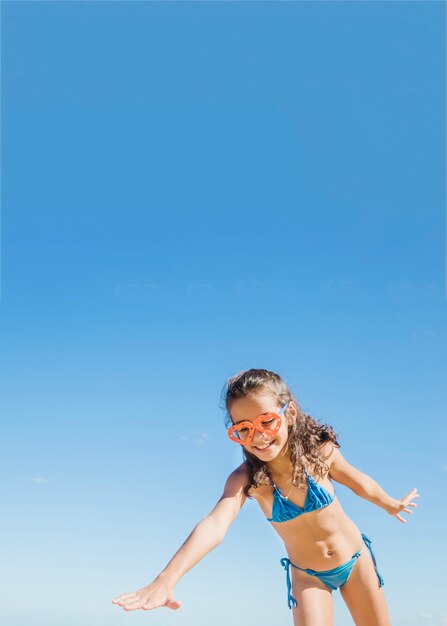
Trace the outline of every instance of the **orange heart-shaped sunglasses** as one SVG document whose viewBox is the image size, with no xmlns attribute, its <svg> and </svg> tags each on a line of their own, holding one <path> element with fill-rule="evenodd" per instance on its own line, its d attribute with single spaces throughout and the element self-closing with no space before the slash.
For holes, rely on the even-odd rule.
<svg viewBox="0 0 447 626">
<path fill-rule="evenodd" d="M 257 416 L 252 422 L 248 421 L 243 421 L 233 425 L 228 430 L 228 435 L 231 440 L 244 446 L 248 446 L 252 440 L 256 429 L 261 433 L 265 433 L 271 437 L 275 436 L 280 429 L 282 421 L 281 416 L 287 408 L 290 402 L 287 402 L 278 413 L 272 412 Z"/>
</svg>

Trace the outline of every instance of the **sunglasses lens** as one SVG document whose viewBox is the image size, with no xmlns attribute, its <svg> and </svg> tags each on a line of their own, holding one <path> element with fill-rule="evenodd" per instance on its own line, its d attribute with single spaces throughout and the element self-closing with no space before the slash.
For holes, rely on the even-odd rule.
<svg viewBox="0 0 447 626">
<path fill-rule="evenodd" d="M 280 417 L 274 414 L 270 414 L 265 416 L 265 418 L 261 422 L 261 426 L 267 433 L 272 432 L 270 433 L 275 433 L 278 431 L 280 423 Z"/>
<path fill-rule="evenodd" d="M 235 425 L 230 428 L 228 432 L 232 440 L 242 444 L 248 439 L 250 431 L 249 427 L 242 425 Z"/>
<path fill-rule="evenodd" d="M 236 434 L 238 438 L 244 441 L 247 439 L 250 431 L 249 430 L 247 427 L 242 427 L 244 428 L 239 428 L 235 429 L 234 433 Z"/>
</svg>

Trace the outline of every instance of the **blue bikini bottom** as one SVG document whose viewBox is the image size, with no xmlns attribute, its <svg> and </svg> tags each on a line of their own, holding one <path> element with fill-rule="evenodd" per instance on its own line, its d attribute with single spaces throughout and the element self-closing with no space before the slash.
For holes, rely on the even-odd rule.
<svg viewBox="0 0 447 626">
<path fill-rule="evenodd" d="M 291 592 L 291 588 L 290 567 L 291 565 L 297 569 L 317 577 L 332 590 L 342 587 L 348 580 L 355 564 L 361 553 L 363 544 L 359 551 L 355 553 L 349 561 L 338 567 L 330 570 L 320 571 L 309 569 L 300 568 L 285 557 L 280 560 L 281 564 L 286 571 L 288 596 L 288 607 L 292 609 L 292 603 L 295 608 L 297 603 Z M 378 571 L 375 557 L 370 545 L 371 541 L 366 535 L 362 533 L 362 537 L 370 552 L 372 557 L 375 569 L 379 582 L 379 588 L 384 585 L 383 579 Z"/>
</svg>

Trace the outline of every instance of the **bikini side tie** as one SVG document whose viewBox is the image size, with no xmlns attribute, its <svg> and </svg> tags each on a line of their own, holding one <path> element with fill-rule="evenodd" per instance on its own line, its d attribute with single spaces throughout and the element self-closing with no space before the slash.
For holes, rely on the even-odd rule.
<svg viewBox="0 0 447 626">
<path fill-rule="evenodd" d="M 297 603 L 295 599 L 291 593 L 291 585 L 290 568 L 291 562 L 288 558 L 284 557 L 285 558 L 281 558 L 280 562 L 282 566 L 286 571 L 287 590 L 288 594 L 288 608 L 296 607 Z"/>
<path fill-rule="evenodd" d="M 384 581 L 377 568 L 377 564 L 376 561 L 375 556 L 371 547 L 371 541 L 366 535 L 362 533 L 362 537 L 364 540 L 369 550 L 372 557 L 377 576 L 378 576 L 379 582 L 379 587 L 385 586 L 384 585 Z"/>
</svg>

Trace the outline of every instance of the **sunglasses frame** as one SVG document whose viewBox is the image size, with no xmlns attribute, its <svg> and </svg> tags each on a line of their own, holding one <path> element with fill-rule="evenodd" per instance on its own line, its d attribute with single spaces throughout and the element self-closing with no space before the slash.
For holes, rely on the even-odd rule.
<svg viewBox="0 0 447 626">
<path fill-rule="evenodd" d="M 256 429 L 257 430 L 262 433 L 266 433 L 272 437 L 277 434 L 281 426 L 282 420 L 281 416 L 287 408 L 289 404 L 289 400 L 281 409 L 278 413 L 272 412 L 257 416 L 252 422 L 248 421 L 243 421 L 232 425 L 228 430 L 228 435 L 231 440 L 245 447 L 250 445 Z M 246 439 L 242 440 L 232 434 L 241 428 L 241 427 L 248 428 L 249 432 Z M 273 430 L 262 427 L 262 422 L 270 419 L 276 419 L 277 421 Z"/>
</svg>

